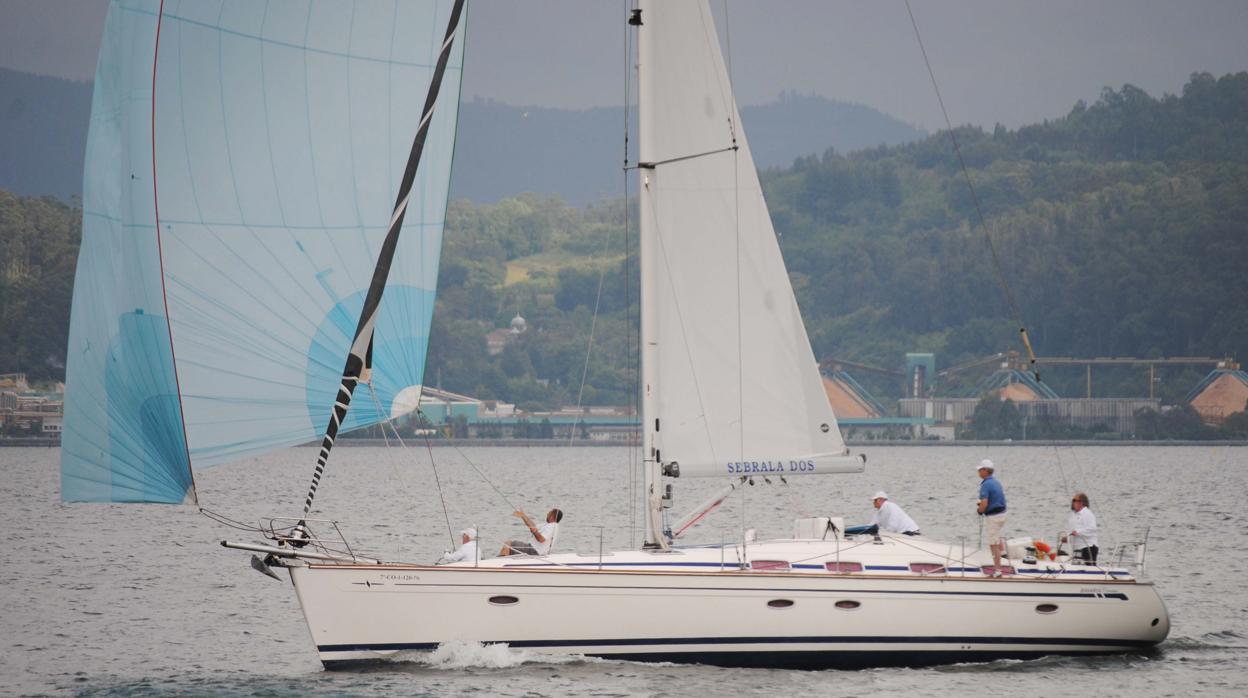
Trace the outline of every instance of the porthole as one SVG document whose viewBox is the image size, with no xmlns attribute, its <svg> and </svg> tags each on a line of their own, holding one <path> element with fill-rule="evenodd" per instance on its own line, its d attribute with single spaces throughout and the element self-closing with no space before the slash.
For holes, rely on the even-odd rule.
<svg viewBox="0 0 1248 698">
<path fill-rule="evenodd" d="M 1150 625 L 1154 627 L 1158 625 L 1159 621 L 1159 618 L 1155 618 L 1152 620 Z"/>
<path fill-rule="evenodd" d="M 491 596 L 487 601 L 492 605 L 496 605 L 503 606 L 516 604 L 519 600 L 517 597 L 508 595 Z"/>
<path fill-rule="evenodd" d="M 767 602 L 768 607 L 776 609 L 782 609 L 792 607 L 795 602 L 788 599 L 774 599 Z"/>
<path fill-rule="evenodd" d="M 857 609 L 861 606 L 860 602 L 853 600 L 840 600 L 835 603 L 836 608 L 843 610 L 853 610 Z"/>
<path fill-rule="evenodd" d="M 1056 613 L 1059 607 L 1056 604 L 1046 603 L 1037 605 L 1035 609 L 1037 613 L 1047 615 Z"/>
</svg>

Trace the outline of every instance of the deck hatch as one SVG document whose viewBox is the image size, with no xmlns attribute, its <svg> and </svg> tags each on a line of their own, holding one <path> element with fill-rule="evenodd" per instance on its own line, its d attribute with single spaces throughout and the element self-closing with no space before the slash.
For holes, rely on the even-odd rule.
<svg viewBox="0 0 1248 698">
<path fill-rule="evenodd" d="M 916 562 L 909 565 L 911 572 L 927 575 L 934 574 L 942 574 L 946 571 L 945 566 L 939 563 L 927 562 Z"/>
<path fill-rule="evenodd" d="M 862 572 L 864 566 L 859 562 L 848 562 L 843 561 L 839 562 L 826 562 L 825 567 L 829 572 L 841 574 L 858 573 Z"/>
<path fill-rule="evenodd" d="M 751 560 L 751 569 L 754 571 L 789 571 L 791 567 L 790 561 L 781 560 Z"/>
</svg>

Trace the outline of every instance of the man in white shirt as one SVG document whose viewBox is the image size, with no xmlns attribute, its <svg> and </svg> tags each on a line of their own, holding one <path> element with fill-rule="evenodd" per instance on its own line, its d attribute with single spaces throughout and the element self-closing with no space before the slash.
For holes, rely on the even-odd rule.
<svg viewBox="0 0 1248 698">
<path fill-rule="evenodd" d="M 558 526 L 563 516 L 563 512 L 557 508 L 552 508 L 547 514 L 545 523 L 541 527 L 537 527 L 531 518 L 521 510 L 513 512 L 513 516 L 519 517 L 524 522 L 533 538 L 533 542 L 511 540 L 505 544 L 498 555 L 503 556 L 521 554 L 543 556 L 548 554 L 558 533 Z"/>
<path fill-rule="evenodd" d="M 479 558 L 478 551 L 477 532 L 475 528 L 470 527 L 461 531 L 462 543 L 454 552 L 446 551 L 436 564 L 446 564 L 454 562 L 467 561 L 476 562 Z"/>
<path fill-rule="evenodd" d="M 1067 531 L 1061 537 L 1062 542 L 1069 540 L 1074 551 L 1074 557 L 1096 563 L 1099 550 L 1097 534 L 1097 526 L 1096 517 L 1090 509 L 1088 496 L 1084 493 L 1078 492 L 1072 497 L 1071 506 L 1072 511 L 1067 522 Z"/>
<path fill-rule="evenodd" d="M 873 496 L 873 504 L 876 510 L 873 514 L 872 526 L 877 527 L 879 531 L 902 533 L 906 535 L 920 535 L 919 527 L 915 521 L 905 513 L 900 506 L 888 500 L 887 493 L 878 490 Z"/>
</svg>

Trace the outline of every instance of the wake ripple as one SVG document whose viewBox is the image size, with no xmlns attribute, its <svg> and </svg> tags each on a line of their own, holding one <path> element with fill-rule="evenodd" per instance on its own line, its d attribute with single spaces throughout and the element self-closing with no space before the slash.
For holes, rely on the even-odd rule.
<svg viewBox="0 0 1248 698">
<path fill-rule="evenodd" d="M 1243 649 L 1248 649 L 1248 644 L 1244 636 L 1232 630 L 1224 630 L 1205 633 L 1199 638 L 1184 636 L 1173 636 L 1164 642 L 1159 648 L 1163 651 L 1185 650 L 1184 651 Z"/>
<path fill-rule="evenodd" d="M 454 641 L 439 645 L 434 651 L 427 653 L 403 653 L 394 657 L 395 661 L 410 662 L 437 669 L 467 669 L 471 668 L 504 669 L 529 664 L 557 665 L 590 663 L 604 660 L 569 654 L 552 654 L 513 648 L 503 643 L 484 644 L 476 642 Z"/>
</svg>

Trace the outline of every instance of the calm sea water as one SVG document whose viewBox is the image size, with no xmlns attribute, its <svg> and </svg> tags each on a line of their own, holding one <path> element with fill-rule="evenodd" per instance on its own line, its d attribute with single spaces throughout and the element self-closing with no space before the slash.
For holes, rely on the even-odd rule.
<svg viewBox="0 0 1248 698">
<path fill-rule="evenodd" d="M 249 569 L 247 554 L 222 548 L 219 539 L 254 539 L 201 516 L 193 506 L 59 504 L 57 449 L 0 449 L 0 693 L 13 694 L 150 695 L 500 695 L 504 696 L 907 695 L 1248 696 L 1248 447 L 1018 447 L 870 448 L 866 474 L 810 478 L 787 485 L 758 483 L 713 516 L 692 539 L 717 542 L 739 537 L 743 520 L 762 537 L 790 535 L 795 515 L 843 514 L 850 523 L 868 519 L 871 493 L 883 487 L 933 538 L 977 540 L 975 464 L 984 456 L 995 459 L 1011 505 L 1011 535 L 1053 536 L 1063 524 L 1071 491 L 1086 490 L 1102 525 L 1102 548 L 1150 533 L 1148 575 L 1158 584 L 1172 616 L 1171 637 L 1153 654 L 962 665 L 930 669 L 829 672 L 750 670 L 560 658 L 500 647 L 457 646 L 364 671 L 322 671 L 289 582 L 275 582 Z M 634 537 L 629 503 L 631 451 L 621 448 L 423 449 L 340 447 L 318 495 L 316 516 L 339 520 L 352 545 L 389 560 L 432 561 L 451 543 L 447 529 L 478 525 L 486 550 L 523 531 L 505 499 L 536 514 L 555 504 L 567 512 L 558 547 L 587 553 L 628 546 Z M 203 507 L 248 522 L 299 514 L 316 451 L 296 449 L 270 457 L 196 472 Z M 676 510 L 688 510 L 718 487 L 712 481 L 679 482 Z"/>
</svg>

